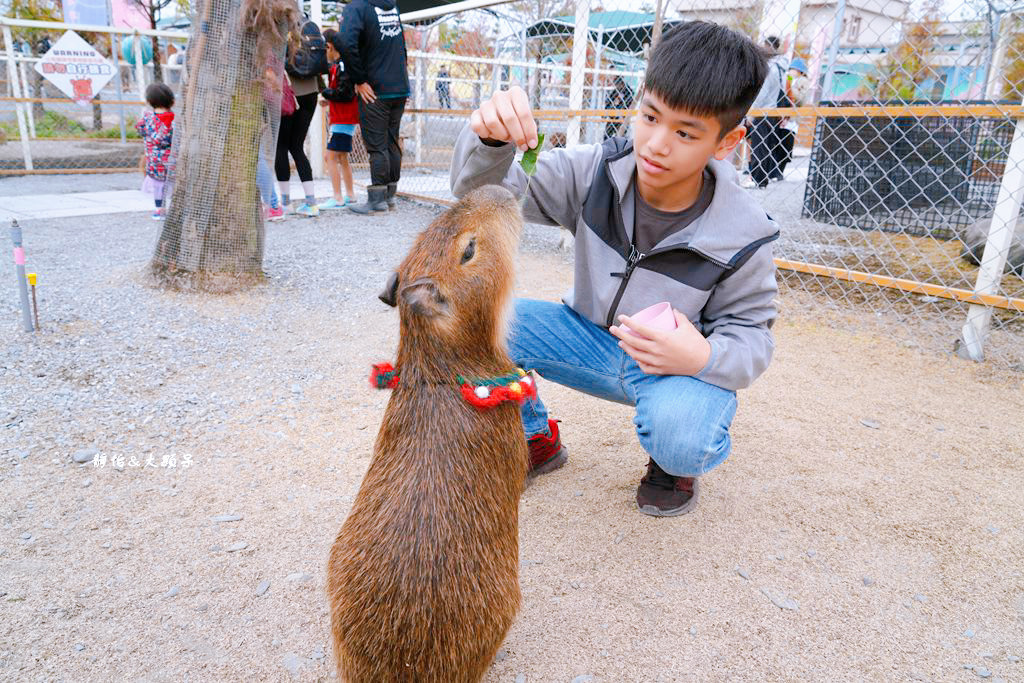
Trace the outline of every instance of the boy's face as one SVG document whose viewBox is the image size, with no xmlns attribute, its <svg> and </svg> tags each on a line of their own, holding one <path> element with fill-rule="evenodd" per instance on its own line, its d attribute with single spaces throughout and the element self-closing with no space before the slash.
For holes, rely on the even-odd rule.
<svg viewBox="0 0 1024 683">
<path fill-rule="evenodd" d="M 648 189 L 658 192 L 672 189 L 681 182 L 694 178 L 701 173 L 711 158 L 724 159 L 742 139 L 746 130 L 740 125 L 720 138 L 721 125 L 715 116 L 700 117 L 683 110 L 672 109 L 654 92 L 645 92 L 634 122 L 634 151 L 639 182 Z"/>
<path fill-rule="evenodd" d="M 327 41 L 326 48 L 326 53 L 328 60 L 332 62 L 336 61 L 340 58 L 340 54 L 335 48 L 333 44 Z"/>
</svg>

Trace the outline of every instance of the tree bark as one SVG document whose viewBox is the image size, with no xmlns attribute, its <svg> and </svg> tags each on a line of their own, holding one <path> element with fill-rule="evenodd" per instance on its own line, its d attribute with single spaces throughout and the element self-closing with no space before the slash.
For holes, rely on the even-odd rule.
<svg viewBox="0 0 1024 683">
<path fill-rule="evenodd" d="M 236 290 L 261 281 L 265 230 L 256 176 L 260 150 L 267 147 L 268 130 L 274 130 L 281 104 L 267 95 L 253 31 L 239 30 L 239 0 L 205 0 L 199 9 L 202 19 L 196 22 L 188 54 L 189 65 L 179 125 L 175 128 L 176 165 L 166 217 L 149 270 L 160 285 L 178 289 L 200 289 L 219 292 Z"/>
</svg>

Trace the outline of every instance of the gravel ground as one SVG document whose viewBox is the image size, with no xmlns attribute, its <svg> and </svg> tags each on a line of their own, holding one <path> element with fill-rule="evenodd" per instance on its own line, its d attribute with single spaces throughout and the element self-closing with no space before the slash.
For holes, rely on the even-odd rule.
<svg viewBox="0 0 1024 683">
<path fill-rule="evenodd" d="M 436 210 L 403 201 L 397 214 L 356 219 L 341 215 L 269 226 L 265 286 L 227 297 L 161 292 L 146 287 L 140 275 L 155 241 L 157 226 L 144 214 L 24 222 L 30 269 L 40 272 L 40 335 L 26 336 L 18 329 L 9 258 L 0 264 L 0 483 L 0 680 L 331 680 L 325 583 L 326 554 L 365 472 L 387 394 L 365 388 L 369 364 L 390 358 L 396 343 L 397 316 L 375 299 L 389 271 Z M 653 519 L 637 513 L 632 495 L 646 459 L 632 432 L 631 412 L 545 383 L 540 387 L 571 451 L 570 465 L 530 486 L 521 503 L 522 610 L 486 681 L 908 680 L 1024 680 L 1024 445 L 1022 375 L 914 351 L 862 327 L 861 333 L 803 316 L 783 298 L 776 361 L 762 380 L 741 395 L 731 459 L 705 479 L 699 510 L 681 519 Z M 520 293 L 555 300 L 571 280 L 570 260 L 556 251 L 558 231 L 529 227 L 520 256 Z"/>
</svg>

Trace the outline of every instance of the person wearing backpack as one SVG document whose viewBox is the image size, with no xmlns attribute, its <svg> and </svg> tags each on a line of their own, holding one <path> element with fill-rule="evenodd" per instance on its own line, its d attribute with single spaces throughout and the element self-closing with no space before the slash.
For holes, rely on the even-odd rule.
<svg viewBox="0 0 1024 683">
<path fill-rule="evenodd" d="M 410 91 L 406 49 L 399 11 L 395 0 L 353 0 L 345 6 L 339 30 L 341 55 L 359 98 L 360 127 L 364 143 L 370 158 L 371 183 L 367 190 L 367 202 L 348 206 L 356 214 L 367 214 L 394 208 L 396 192 L 401 170 L 402 153 L 399 141 L 400 123 Z"/>
<path fill-rule="evenodd" d="M 285 69 L 295 100 L 294 110 L 284 98 L 281 115 L 275 157 L 275 173 L 279 186 L 282 205 L 286 210 L 289 204 L 290 184 L 290 171 L 289 154 L 294 161 L 302 186 L 305 197 L 304 202 L 295 210 L 296 214 L 313 217 L 319 214 L 316 204 L 311 165 L 304 149 L 304 143 L 312 119 L 317 107 L 318 94 L 323 88 L 321 75 L 326 73 L 328 67 L 325 43 L 318 26 L 307 16 L 300 29 L 300 47 L 286 58 Z"/>
<path fill-rule="evenodd" d="M 748 167 L 752 184 L 759 188 L 765 188 L 772 179 L 783 179 L 779 163 L 784 147 L 782 121 L 781 117 L 760 117 L 753 120 L 749 127 L 750 158 Z M 768 109 L 793 106 L 785 92 L 785 74 L 788 63 L 786 56 L 778 53 L 780 42 L 776 36 L 768 36 L 764 43 L 764 49 L 773 55 L 768 62 L 768 73 L 757 96 L 750 109 Z"/>
</svg>

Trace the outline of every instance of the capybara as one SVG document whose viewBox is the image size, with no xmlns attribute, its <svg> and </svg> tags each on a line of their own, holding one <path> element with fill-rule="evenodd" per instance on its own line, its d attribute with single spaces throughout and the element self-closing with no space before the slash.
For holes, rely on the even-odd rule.
<svg viewBox="0 0 1024 683">
<path fill-rule="evenodd" d="M 391 682 L 456 683 L 480 680 L 494 659 L 521 603 L 518 576 L 518 504 L 527 472 L 527 449 L 517 402 L 506 402 L 485 410 L 470 404 L 460 392 L 461 378 L 494 378 L 515 372 L 505 346 L 506 315 L 514 282 L 514 259 L 522 226 L 520 208 L 510 191 L 491 185 L 470 193 L 423 230 L 380 297 L 400 310 L 400 337 L 395 364 L 399 379 L 390 396 L 367 473 L 328 557 L 327 585 L 334 651 L 340 679 L 348 683 Z"/>
</svg>

